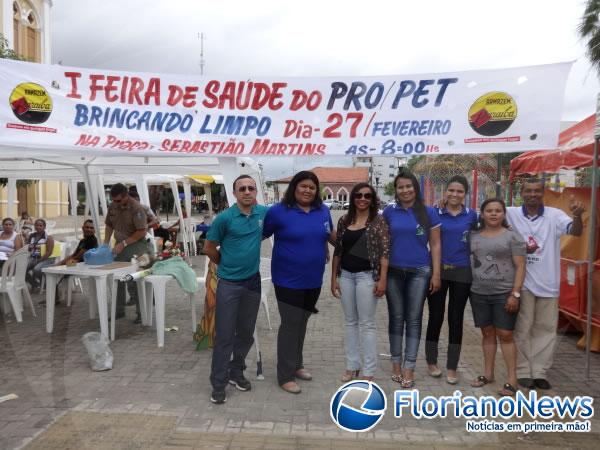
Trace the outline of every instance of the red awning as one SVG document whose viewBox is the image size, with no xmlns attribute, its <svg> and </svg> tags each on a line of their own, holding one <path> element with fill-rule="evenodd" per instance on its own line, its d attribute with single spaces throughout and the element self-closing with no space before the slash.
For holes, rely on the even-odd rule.
<svg viewBox="0 0 600 450">
<path fill-rule="evenodd" d="M 532 151 L 526 152 L 513 159 L 510 164 L 510 178 L 520 174 L 554 173 L 561 169 L 572 169 L 592 166 L 593 153 L 595 118 L 595 114 L 591 116 L 560 133 L 559 138 L 559 148 L 555 151 Z"/>
</svg>

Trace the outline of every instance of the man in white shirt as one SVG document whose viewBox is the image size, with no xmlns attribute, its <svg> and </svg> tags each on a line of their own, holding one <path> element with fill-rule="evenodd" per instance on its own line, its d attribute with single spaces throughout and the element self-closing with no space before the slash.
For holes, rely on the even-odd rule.
<svg viewBox="0 0 600 450">
<path fill-rule="evenodd" d="M 543 206 L 544 186 L 540 179 L 532 178 L 524 182 L 521 189 L 524 206 L 507 208 L 507 219 L 511 226 L 523 236 L 527 247 L 527 269 L 514 336 L 517 347 L 517 373 L 519 385 L 527 388 L 552 389 L 546 378 L 546 372 L 552 365 L 556 341 L 556 332 L 558 317 L 558 302 L 560 283 L 560 237 L 567 234 L 580 237 L 583 230 L 582 215 L 585 210 L 584 204 L 572 198 L 570 204 L 571 218 L 560 209 Z"/>
</svg>

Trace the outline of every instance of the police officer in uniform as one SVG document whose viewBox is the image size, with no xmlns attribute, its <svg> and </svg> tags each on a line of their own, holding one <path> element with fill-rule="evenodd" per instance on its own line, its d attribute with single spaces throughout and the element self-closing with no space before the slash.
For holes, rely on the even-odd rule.
<svg viewBox="0 0 600 450">
<path fill-rule="evenodd" d="M 130 196 L 126 186 L 119 183 L 112 187 L 110 193 L 112 202 L 109 207 L 105 223 L 105 244 L 109 244 L 114 232 L 116 243 L 113 250 L 115 254 L 115 261 L 130 261 L 134 255 L 139 256 L 145 253 L 151 254 L 151 247 L 146 238 L 147 228 L 147 218 L 144 210 L 140 203 Z M 119 282 L 117 294 L 117 302 L 116 319 L 122 318 L 125 314 L 125 285 Z M 136 304 L 136 310 L 137 316 L 134 323 L 141 323 L 141 317 L 137 290 L 135 282 L 128 282 L 128 290 L 131 298 Z"/>
</svg>

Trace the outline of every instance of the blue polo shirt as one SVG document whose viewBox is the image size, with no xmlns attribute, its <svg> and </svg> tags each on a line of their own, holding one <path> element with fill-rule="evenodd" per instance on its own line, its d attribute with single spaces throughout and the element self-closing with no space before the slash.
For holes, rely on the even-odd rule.
<svg viewBox="0 0 600 450">
<path fill-rule="evenodd" d="M 390 266 L 397 268 L 415 268 L 427 266 L 431 266 L 431 258 L 428 246 L 428 235 L 419 223 L 415 215 L 412 207 L 406 209 L 395 203 L 387 206 L 383 212 L 383 216 L 388 224 L 391 239 L 390 260 Z M 426 206 L 426 211 L 429 218 L 430 228 L 434 228 L 440 226 L 440 219 L 438 214 L 434 208 Z"/>
<path fill-rule="evenodd" d="M 254 205 L 249 215 L 243 214 L 235 203 L 234 205 L 217 215 L 207 233 L 206 239 L 219 244 L 221 257 L 217 270 L 218 277 L 232 281 L 238 281 L 247 279 L 259 272 L 260 257 L 263 223 L 268 208 L 262 205 Z"/>
<path fill-rule="evenodd" d="M 455 216 L 449 213 L 446 208 L 437 209 L 438 214 L 442 225 L 441 231 L 442 253 L 441 262 L 445 264 L 461 267 L 466 267 L 470 266 L 470 252 L 468 240 L 468 236 L 469 232 L 476 223 L 478 218 L 476 212 L 469 208 L 463 207 L 460 213 Z"/>
<path fill-rule="evenodd" d="M 266 214 L 263 233 L 267 237 L 274 235 L 274 246 L 272 254 L 272 283 L 278 286 L 294 289 L 311 289 L 321 287 L 326 261 L 326 244 L 333 229 L 333 225 L 329 209 L 325 204 L 306 212 L 297 206 L 289 207 L 280 202 L 272 206 Z"/>
</svg>

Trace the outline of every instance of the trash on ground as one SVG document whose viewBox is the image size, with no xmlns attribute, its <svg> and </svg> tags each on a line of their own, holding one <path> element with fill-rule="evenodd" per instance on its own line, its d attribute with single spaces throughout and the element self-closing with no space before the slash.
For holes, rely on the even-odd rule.
<svg viewBox="0 0 600 450">
<path fill-rule="evenodd" d="M 112 369 L 113 361 L 113 354 L 109 346 L 108 338 L 98 332 L 88 332 L 81 338 L 86 348 L 90 361 L 90 366 L 93 371 L 104 371 Z"/>
<path fill-rule="evenodd" d="M 169 327 L 165 327 L 165 331 L 172 331 L 176 332 L 180 329 L 179 328 L 178 326 L 173 326 Z"/>
<path fill-rule="evenodd" d="M 0 396 L 0 403 L 18 398 L 18 395 L 17 395 L 13 393 L 3 396 Z"/>
</svg>

